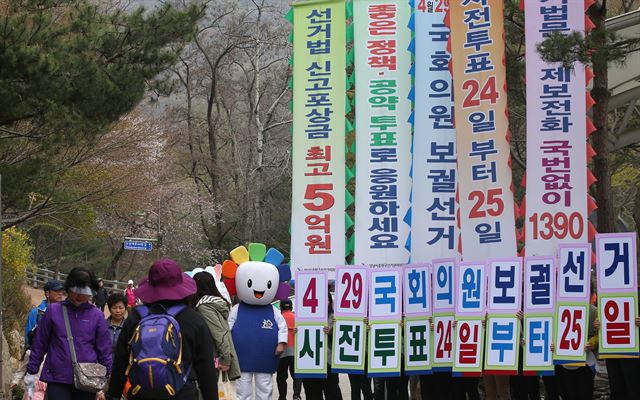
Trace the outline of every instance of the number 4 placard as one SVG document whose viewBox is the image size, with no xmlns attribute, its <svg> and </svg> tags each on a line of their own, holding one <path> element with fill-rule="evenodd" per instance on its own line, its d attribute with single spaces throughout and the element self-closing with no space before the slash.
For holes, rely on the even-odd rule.
<svg viewBox="0 0 640 400">
<path fill-rule="evenodd" d="M 295 303 L 296 314 L 295 315 L 296 321 L 303 321 L 327 323 L 328 314 L 328 283 L 326 271 L 297 271 L 295 277 L 296 292 Z"/>
</svg>

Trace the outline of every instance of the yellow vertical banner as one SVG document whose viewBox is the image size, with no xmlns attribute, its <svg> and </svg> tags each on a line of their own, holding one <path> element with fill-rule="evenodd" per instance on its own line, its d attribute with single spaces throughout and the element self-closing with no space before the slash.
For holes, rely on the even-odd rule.
<svg viewBox="0 0 640 400">
<path fill-rule="evenodd" d="M 503 0 L 450 0 L 449 19 L 452 62 L 452 75 L 454 90 L 455 123 L 457 142 L 459 182 L 457 195 L 459 203 L 462 259 L 466 261 L 479 261 L 497 257 L 512 257 L 517 254 L 511 168 L 509 164 L 510 151 L 508 129 L 506 82 L 506 69 L 504 63 L 504 45 Z"/>
<path fill-rule="evenodd" d="M 345 88 L 346 84 L 345 27 L 345 0 L 311 0 L 293 2 L 293 122 L 291 246 L 291 265 L 293 270 L 318 269 L 331 269 L 345 263 Z"/>
</svg>

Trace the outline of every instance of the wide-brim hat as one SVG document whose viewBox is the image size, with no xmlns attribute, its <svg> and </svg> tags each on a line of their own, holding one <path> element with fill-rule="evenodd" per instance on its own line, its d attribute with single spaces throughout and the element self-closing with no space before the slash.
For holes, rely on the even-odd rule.
<svg viewBox="0 0 640 400">
<path fill-rule="evenodd" d="M 193 279 L 183 272 L 179 264 L 175 261 L 171 259 L 161 259 L 154 262 L 149 270 L 148 276 L 143 279 L 135 291 L 135 295 L 145 303 L 152 303 L 164 300 L 181 300 L 197 292 L 196 282 Z"/>
</svg>

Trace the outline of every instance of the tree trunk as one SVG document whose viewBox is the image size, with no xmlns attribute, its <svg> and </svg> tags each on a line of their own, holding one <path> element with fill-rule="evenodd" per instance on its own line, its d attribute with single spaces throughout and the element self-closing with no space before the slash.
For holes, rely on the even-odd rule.
<svg viewBox="0 0 640 400">
<path fill-rule="evenodd" d="M 105 273 L 105 279 L 110 280 L 115 280 L 117 276 L 118 269 L 118 265 L 119 261 L 124 253 L 124 243 L 121 243 L 117 251 L 114 255 Z"/>
<path fill-rule="evenodd" d="M 595 25 L 595 29 L 592 33 L 594 50 L 593 61 L 593 68 L 594 76 L 591 94 L 595 102 L 593 109 L 593 122 L 597 130 L 592 135 L 592 145 L 597 154 L 593 160 L 593 171 L 597 180 L 595 197 L 597 205 L 597 230 L 601 233 L 615 232 L 615 221 L 613 197 L 611 182 L 611 170 L 610 153 L 608 145 L 609 128 L 608 123 L 608 103 L 610 95 L 608 89 L 608 67 L 605 55 L 599 54 L 599 49 L 605 48 L 606 36 L 605 30 L 606 8 L 606 1 L 602 6 L 594 5 L 589 9 L 589 16 Z"/>
</svg>

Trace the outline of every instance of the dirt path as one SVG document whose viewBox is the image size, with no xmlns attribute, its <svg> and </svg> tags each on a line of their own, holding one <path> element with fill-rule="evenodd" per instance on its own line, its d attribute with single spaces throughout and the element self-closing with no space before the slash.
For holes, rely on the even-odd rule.
<svg viewBox="0 0 640 400">
<path fill-rule="evenodd" d="M 22 288 L 29 297 L 30 297 L 32 305 L 36 306 L 40 304 L 40 303 L 44 298 L 44 294 L 42 290 L 43 289 L 37 289 L 27 286 L 26 286 Z"/>
</svg>

